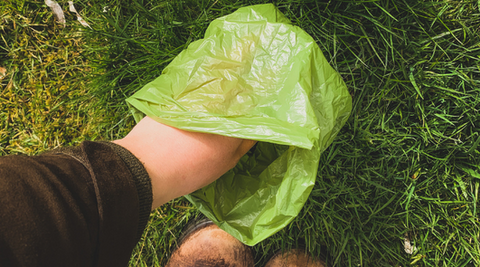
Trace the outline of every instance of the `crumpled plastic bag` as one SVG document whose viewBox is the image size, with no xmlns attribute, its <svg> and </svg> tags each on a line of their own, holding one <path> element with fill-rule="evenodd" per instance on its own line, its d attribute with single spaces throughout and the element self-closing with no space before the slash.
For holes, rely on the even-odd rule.
<svg viewBox="0 0 480 267">
<path fill-rule="evenodd" d="M 145 86 L 127 100 L 133 109 L 135 120 L 139 121 L 146 115 L 164 124 L 185 130 L 203 132 L 259 141 L 255 147 L 245 155 L 235 167 L 215 182 L 185 197 L 220 227 L 247 245 L 254 245 L 282 229 L 297 216 L 307 199 L 315 183 L 320 155 L 332 141 L 346 121 L 351 111 L 351 97 L 340 75 L 330 66 L 312 37 L 291 23 L 272 3 L 241 8 L 229 15 L 214 20 L 209 26 L 203 39 L 193 42 L 164 69 L 161 76 Z"/>
</svg>

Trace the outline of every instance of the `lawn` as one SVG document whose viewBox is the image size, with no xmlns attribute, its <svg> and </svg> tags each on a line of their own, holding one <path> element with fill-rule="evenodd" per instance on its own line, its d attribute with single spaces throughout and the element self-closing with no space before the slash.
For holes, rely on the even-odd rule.
<svg viewBox="0 0 480 267">
<path fill-rule="evenodd" d="M 454 1 L 375 0 L 367 1 L 273 1 L 273 2 L 293 23 L 308 32 L 316 41 L 330 63 L 343 77 L 353 98 L 352 115 L 331 146 L 322 154 L 316 184 L 307 203 L 296 219 L 282 231 L 253 247 L 258 266 L 262 266 L 276 250 L 303 245 L 310 253 L 324 257 L 331 266 L 480 266 L 480 229 L 478 200 L 480 183 L 480 2 L 476 0 Z M 164 67 L 192 41 L 201 39 L 210 21 L 244 6 L 272 1 L 186 0 L 182 1 L 150 0 L 75 1 L 75 7 L 92 28 L 81 26 L 73 13 L 65 11 L 66 26 L 59 24 L 42 0 L 5 0 L 0 6 L 0 154 L 35 154 L 55 147 L 77 144 L 83 140 L 110 140 L 124 136 L 134 124 L 124 100 L 159 75 Z M 200 214 L 182 198 L 165 205 L 154 212 L 141 240 L 132 255 L 130 266 L 163 266 L 187 222 Z M 67 1 L 58 1 L 66 11 Z"/>
</svg>

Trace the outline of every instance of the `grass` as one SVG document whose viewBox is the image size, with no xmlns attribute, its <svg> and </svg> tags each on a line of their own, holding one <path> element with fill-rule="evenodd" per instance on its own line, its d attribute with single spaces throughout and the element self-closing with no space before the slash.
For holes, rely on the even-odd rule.
<svg viewBox="0 0 480 267">
<path fill-rule="evenodd" d="M 298 217 L 286 228 L 253 248 L 258 266 L 262 266 L 276 250 L 302 245 L 311 253 L 325 257 L 330 266 L 480 266 L 480 232 L 479 219 L 480 155 L 480 7 L 478 1 L 359 1 L 274 1 L 280 10 L 297 25 L 312 35 L 333 67 L 340 72 L 347 84 L 354 100 L 353 114 L 334 142 L 322 155 L 316 184 L 308 201 Z M 0 67 L 7 68 L 7 74 L 0 82 L 0 153 L 34 153 L 57 146 L 75 144 L 85 139 L 111 139 L 124 135 L 134 123 L 123 100 L 160 74 L 162 69 L 191 42 L 201 38 L 210 21 L 243 6 L 267 1 L 141 1 L 75 1 L 77 8 L 94 30 L 82 29 L 71 14 L 67 14 L 67 27 L 60 27 L 42 1 L 9 0 L 0 9 Z M 163 266 L 168 259 L 182 228 L 199 213 L 180 198 L 153 212 L 143 237 L 132 255 L 130 266 Z M 405 252 L 405 237 L 414 248 L 411 254 Z"/>
<path fill-rule="evenodd" d="M 94 139 L 98 134 L 98 122 L 102 120 L 100 113 L 94 114 L 92 107 L 93 101 L 88 89 L 86 77 L 91 70 L 82 54 L 82 34 L 70 24 L 66 29 L 55 23 L 50 12 L 41 1 L 31 2 L 18 1 L 14 2 L 8 2 L 0 6 L 0 67 L 4 68 L 6 74 L 0 81 L 0 103 L 1 107 L 0 116 L 0 154 L 24 153 L 31 154 L 62 145 L 74 144 L 86 139 Z"/>
</svg>

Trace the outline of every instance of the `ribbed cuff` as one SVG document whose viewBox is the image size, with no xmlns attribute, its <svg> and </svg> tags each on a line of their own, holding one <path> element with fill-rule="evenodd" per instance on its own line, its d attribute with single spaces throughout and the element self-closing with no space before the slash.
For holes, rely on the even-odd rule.
<svg viewBox="0 0 480 267">
<path fill-rule="evenodd" d="M 121 146 L 111 142 L 101 142 L 111 147 L 116 154 L 122 159 L 131 173 L 137 190 L 139 201 L 139 222 L 137 232 L 137 239 L 140 239 L 148 221 L 151 210 L 153 199 L 151 180 L 146 170 L 141 162 L 128 150 Z"/>
</svg>

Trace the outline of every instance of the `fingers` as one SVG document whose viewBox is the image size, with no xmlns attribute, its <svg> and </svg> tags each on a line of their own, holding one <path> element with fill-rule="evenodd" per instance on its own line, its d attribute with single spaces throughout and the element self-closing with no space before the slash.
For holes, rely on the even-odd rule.
<svg viewBox="0 0 480 267">
<path fill-rule="evenodd" d="M 237 155 L 240 158 L 248 152 L 248 151 L 258 142 L 254 140 L 250 140 L 244 139 L 240 145 L 239 146 L 237 150 Z"/>
</svg>

